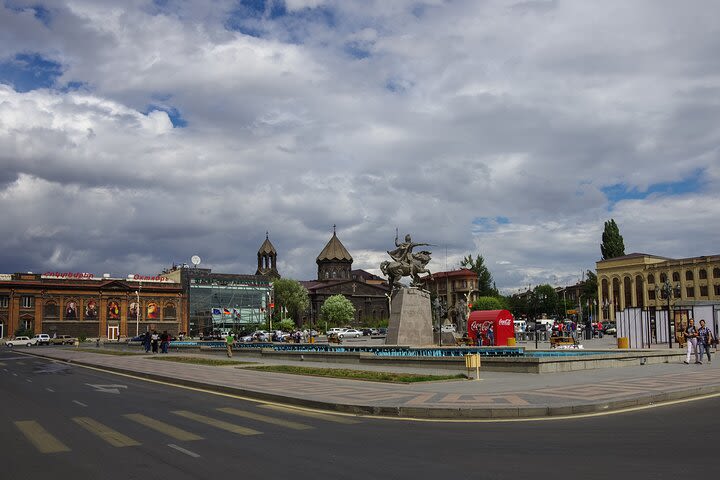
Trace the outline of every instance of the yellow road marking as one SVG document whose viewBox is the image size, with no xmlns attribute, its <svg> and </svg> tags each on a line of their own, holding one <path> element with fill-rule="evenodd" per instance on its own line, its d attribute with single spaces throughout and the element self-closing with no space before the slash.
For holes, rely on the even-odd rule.
<svg viewBox="0 0 720 480">
<path fill-rule="evenodd" d="M 260 407 L 278 411 L 281 411 L 295 415 L 299 415 L 332 422 L 344 424 L 356 424 L 361 422 L 347 417 L 326 414 L 315 411 L 299 409 L 299 408 L 288 407 L 272 404 L 263 404 L 265 405 L 260 405 Z"/>
<path fill-rule="evenodd" d="M 202 415 L 193 413 L 192 412 L 180 410 L 181 411 L 173 411 L 174 414 L 208 425 L 234 433 L 242 435 L 255 435 L 263 433 L 250 428 L 244 427 Z"/>
<path fill-rule="evenodd" d="M 124 414 L 125 417 L 142 425 L 181 441 L 188 441 L 201 440 L 204 438 L 187 431 L 141 414 Z"/>
<path fill-rule="evenodd" d="M 42 453 L 53 453 L 70 451 L 70 448 L 65 445 L 55 437 L 44 429 L 40 424 L 35 421 L 14 421 L 15 425 L 36 448 Z"/>
<path fill-rule="evenodd" d="M 296 430 L 304 430 L 313 429 L 314 427 L 300 423 L 264 415 L 252 412 L 245 411 L 230 407 L 226 408 L 218 408 L 219 411 L 233 415 L 258 421 L 281 426 Z"/>
<path fill-rule="evenodd" d="M 138 442 L 89 417 L 74 417 L 72 420 L 91 433 L 99 437 L 113 446 L 118 447 L 138 446 L 142 444 Z"/>
</svg>

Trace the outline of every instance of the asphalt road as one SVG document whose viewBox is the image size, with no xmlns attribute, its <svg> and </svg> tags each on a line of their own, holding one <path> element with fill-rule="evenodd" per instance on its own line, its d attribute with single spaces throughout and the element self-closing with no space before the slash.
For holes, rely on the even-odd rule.
<svg viewBox="0 0 720 480">
<path fill-rule="evenodd" d="M 720 397 L 618 414 L 561 420 L 483 423 L 462 423 L 391 420 L 323 414 L 311 417 L 309 412 L 156 383 L 24 355 L 18 350 L 0 350 L 0 479 L 145 479 L 159 477 L 171 480 L 212 478 L 219 475 L 250 479 L 282 478 L 305 479 L 332 478 L 350 479 L 525 478 L 677 478 L 700 473 L 714 459 L 715 433 L 720 425 L 715 412 L 720 408 Z"/>
</svg>

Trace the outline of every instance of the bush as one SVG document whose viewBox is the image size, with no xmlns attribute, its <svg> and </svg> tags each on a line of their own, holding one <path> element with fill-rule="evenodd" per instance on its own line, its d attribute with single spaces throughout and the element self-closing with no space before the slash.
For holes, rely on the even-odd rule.
<svg viewBox="0 0 720 480">
<path fill-rule="evenodd" d="M 33 330 L 29 329 L 22 328 L 18 328 L 15 332 L 15 337 L 22 336 L 34 337 L 34 333 Z"/>
</svg>

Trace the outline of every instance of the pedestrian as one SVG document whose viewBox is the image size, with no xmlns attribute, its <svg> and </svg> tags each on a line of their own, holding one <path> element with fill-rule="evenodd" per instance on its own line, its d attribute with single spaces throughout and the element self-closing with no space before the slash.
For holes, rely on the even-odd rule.
<svg viewBox="0 0 720 480">
<path fill-rule="evenodd" d="M 494 338 L 493 325 L 491 324 L 488 329 L 487 331 L 487 335 L 489 346 L 494 346 Z"/>
<path fill-rule="evenodd" d="M 149 352 L 151 348 L 151 335 L 149 331 L 146 331 L 143 338 L 143 344 L 146 353 L 150 353 Z"/>
<path fill-rule="evenodd" d="M 598 338 L 602 338 L 603 336 L 603 331 L 602 322 L 599 320 L 597 323 Z"/>
<path fill-rule="evenodd" d="M 168 333 L 165 330 L 162 335 L 161 333 L 160 339 L 161 343 L 161 353 L 166 354 L 168 353 L 169 342 L 170 338 Z"/>
<path fill-rule="evenodd" d="M 152 334 L 151 335 L 151 343 L 152 353 L 154 354 L 158 353 L 158 348 L 159 336 L 155 330 L 154 330 Z"/>
<path fill-rule="evenodd" d="M 697 345 L 697 341 L 698 333 L 697 329 L 694 324 L 694 319 L 688 319 L 688 323 L 684 331 L 684 336 L 687 343 L 687 354 L 685 362 L 684 360 L 685 365 L 690 363 L 691 353 L 695 355 L 695 364 L 699 364 L 703 363 L 699 359 Z"/>
<path fill-rule="evenodd" d="M 703 352 L 707 354 L 708 363 L 711 363 L 710 347 L 712 343 L 713 337 L 712 333 L 710 329 L 706 327 L 706 323 L 704 319 L 700 319 L 700 328 L 698 328 L 698 339 L 699 357 L 701 362 L 703 356 Z"/>
<path fill-rule="evenodd" d="M 226 338 L 226 342 L 227 354 L 228 358 L 232 358 L 232 349 L 234 341 L 234 339 L 232 333 L 228 332 Z"/>
</svg>

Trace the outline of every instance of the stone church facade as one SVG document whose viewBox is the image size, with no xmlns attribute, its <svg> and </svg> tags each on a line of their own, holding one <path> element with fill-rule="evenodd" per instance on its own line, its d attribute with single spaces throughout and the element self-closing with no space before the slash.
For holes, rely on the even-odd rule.
<svg viewBox="0 0 720 480">
<path fill-rule="evenodd" d="M 304 281 L 300 282 L 308 291 L 310 299 L 310 308 L 303 321 L 315 325 L 321 324 L 320 310 L 325 300 L 333 295 L 342 294 L 352 303 L 355 308 L 354 326 L 376 323 L 389 318 L 389 303 L 390 287 L 384 279 L 363 270 L 352 270 L 353 258 L 336 235 L 335 229 L 331 238 L 316 259 L 318 275 L 316 280 Z"/>
</svg>

